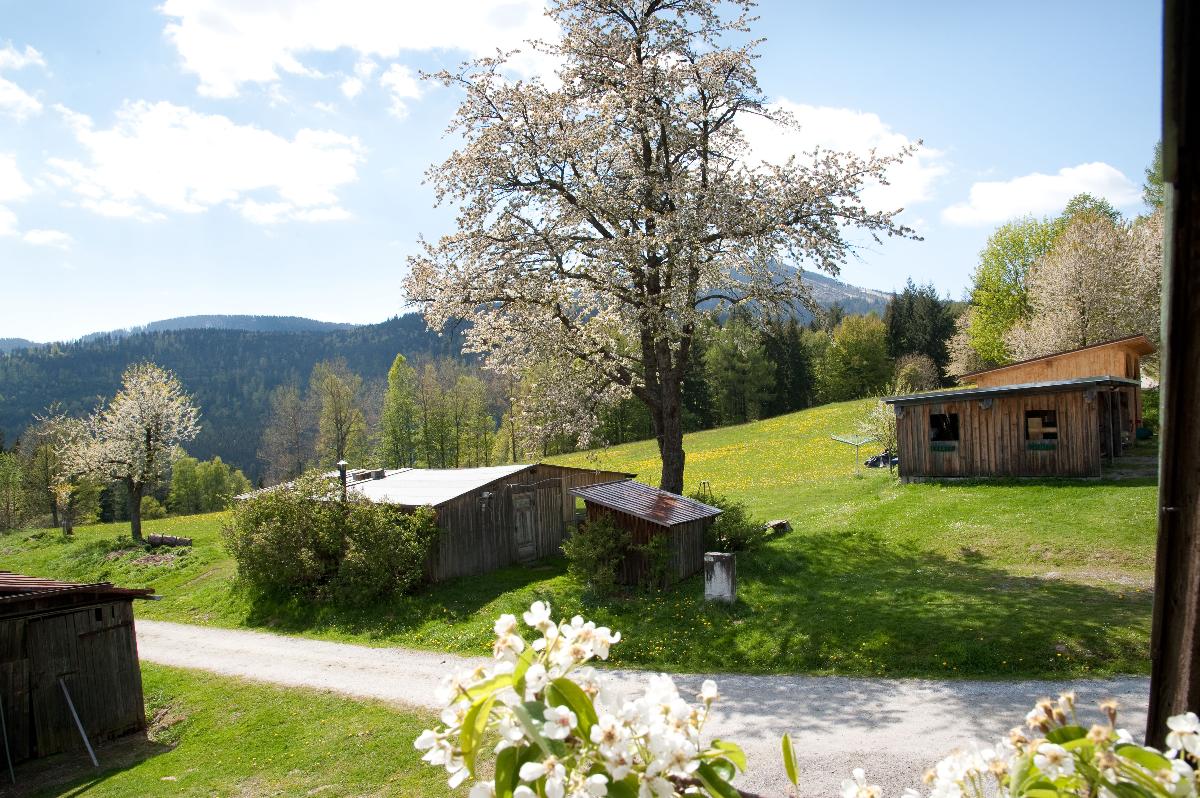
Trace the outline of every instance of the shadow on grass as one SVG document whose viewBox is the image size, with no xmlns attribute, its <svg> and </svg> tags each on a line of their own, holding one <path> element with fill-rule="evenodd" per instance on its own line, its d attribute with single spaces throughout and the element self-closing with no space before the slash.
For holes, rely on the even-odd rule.
<svg viewBox="0 0 1200 798">
<path fill-rule="evenodd" d="M 83 750 L 73 751 L 23 763 L 16 767 L 16 785 L 10 783 L 7 771 L 0 773 L 0 796 L 61 796 L 67 798 L 86 795 L 109 779 L 154 757 L 172 750 L 171 746 L 150 741 L 144 734 L 138 733 L 102 744 L 94 749 L 101 768 L 94 768 Z"/>
<path fill-rule="evenodd" d="M 519 615 L 533 599 L 550 600 L 558 618 L 579 614 L 623 633 L 623 642 L 613 649 L 610 665 L 688 672 L 804 673 L 924 677 L 1055 678 L 1147 672 L 1151 592 L 1044 577 L 1017 576 L 972 554 L 959 559 L 886 538 L 872 531 L 830 532 L 783 538 L 738 557 L 739 601 L 731 606 L 703 602 L 703 582 L 696 576 L 661 593 L 599 599 L 565 576 L 561 559 L 429 587 L 417 594 L 368 607 L 319 606 L 309 602 L 254 600 L 247 623 L 293 633 L 320 633 L 478 654 L 488 650 L 494 617 L 507 611 Z"/>
<path fill-rule="evenodd" d="M 449 624 L 468 623 L 485 607 L 505 595 L 526 590 L 529 586 L 565 574 L 565 560 L 554 557 L 526 567 L 508 567 L 486 575 L 459 578 L 436 584 L 423 586 L 414 593 L 365 605 L 317 601 L 305 598 L 251 594 L 243 585 L 234 589 L 244 592 L 248 602 L 246 624 L 294 634 L 328 631 L 386 639 L 404 635 L 428 624 Z"/>
</svg>

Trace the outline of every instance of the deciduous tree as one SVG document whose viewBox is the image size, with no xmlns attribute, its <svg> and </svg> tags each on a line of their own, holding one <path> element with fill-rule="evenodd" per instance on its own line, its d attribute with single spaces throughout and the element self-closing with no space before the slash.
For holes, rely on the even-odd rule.
<svg viewBox="0 0 1200 798">
<path fill-rule="evenodd" d="M 73 471 L 86 472 L 124 483 L 128 494 L 132 538 L 142 541 L 141 524 L 142 497 L 158 483 L 180 451 L 181 445 L 195 438 L 199 431 L 199 411 L 174 374 L 152 363 L 141 363 L 128 368 L 123 375 L 122 386 L 112 401 L 98 409 L 86 422 L 87 435 L 78 447 L 72 449 Z"/>
<path fill-rule="evenodd" d="M 309 398 L 316 408 L 317 425 L 316 461 L 318 466 L 328 468 L 343 460 L 361 462 L 365 455 L 366 424 L 360 401 L 361 377 L 349 370 L 343 359 L 319 362 L 314 368 L 310 379 Z"/>
<path fill-rule="evenodd" d="M 597 423 L 597 409 L 632 393 L 649 409 L 662 461 L 662 488 L 682 492 L 684 469 L 681 387 L 699 319 L 716 299 L 775 307 L 809 300 L 799 273 L 772 267 L 780 257 L 835 273 L 852 247 L 853 230 L 875 237 L 912 234 L 888 211 L 872 211 L 862 204 L 862 191 L 907 153 L 865 157 L 826 151 L 772 166 L 753 161 L 739 123 L 750 116 L 767 117 L 786 127 L 796 123 L 768 106 L 755 80 L 754 61 L 758 41 L 747 41 L 749 3 L 718 4 L 715 0 L 560 0 L 548 12 L 563 30 L 560 41 L 530 46 L 560 64 L 553 86 L 536 79 L 514 82 L 505 75 L 508 56 L 487 57 L 437 77 L 466 94 L 451 127 L 463 144 L 429 175 L 440 197 L 458 206 L 458 231 L 431 244 L 414 261 L 405 289 L 435 329 L 456 317 L 470 320 L 466 345 L 499 372 L 518 377 L 534 362 L 547 366 L 538 408 L 568 422 L 585 441 Z M 733 7 L 736 16 L 722 19 L 720 9 Z"/>
<path fill-rule="evenodd" d="M 398 354 L 389 369 L 381 419 L 380 444 L 380 458 L 384 468 L 411 467 L 416 466 L 420 430 L 416 399 L 417 374 L 414 368 L 408 364 L 404 355 Z"/>
<path fill-rule="evenodd" d="M 270 485 L 297 478 L 303 472 L 313 453 L 314 437 L 314 423 L 311 405 L 305 402 L 298 387 L 292 383 L 278 387 L 271 393 L 268 423 L 263 433 L 258 456 L 265 466 L 265 478 Z"/>
</svg>

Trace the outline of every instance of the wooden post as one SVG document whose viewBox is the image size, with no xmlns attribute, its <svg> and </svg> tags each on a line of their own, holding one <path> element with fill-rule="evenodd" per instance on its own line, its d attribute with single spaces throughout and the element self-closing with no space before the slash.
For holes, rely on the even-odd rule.
<svg viewBox="0 0 1200 798">
<path fill-rule="evenodd" d="M 1155 594 L 1151 648 L 1152 668 L 1146 743 L 1161 748 L 1165 743 L 1167 717 L 1187 711 L 1200 711 L 1200 411 L 1200 371 L 1194 365 L 1200 361 L 1200 323 L 1194 314 L 1200 303 L 1200 47 L 1200 4 L 1186 0 L 1166 0 L 1164 13 L 1163 171 L 1166 190 L 1161 407 L 1159 523 L 1156 559 Z"/>
</svg>

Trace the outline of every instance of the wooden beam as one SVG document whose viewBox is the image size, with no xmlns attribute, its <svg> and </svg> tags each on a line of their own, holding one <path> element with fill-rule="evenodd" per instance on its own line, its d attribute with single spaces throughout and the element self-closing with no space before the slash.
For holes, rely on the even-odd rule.
<svg viewBox="0 0 1200 798">
<path fill-rule="evenodd" d="M 1164 18 L 1163 164 L 1167 199 L 1164 249 L 1159 518 L 1154 609 L 1151 646 L 1152 670 L 1146 741 L 1161 748 L 1165 741 L 1167 717 L 1187 711 L 1200 711 L 1200 412 L 1200 368 L 1200 322 L 1194 312 L 1200 305 L 1200 47 L 1200 4 L 1187 0 L 1165 0 Z"/>
</svg>

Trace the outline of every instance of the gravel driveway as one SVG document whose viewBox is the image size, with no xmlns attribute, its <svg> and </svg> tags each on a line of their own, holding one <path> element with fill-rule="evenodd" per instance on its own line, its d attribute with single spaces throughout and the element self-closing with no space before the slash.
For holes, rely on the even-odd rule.
<svg viewBox="0 0 1200 798">
<path fill-rule="evenodd" d="M 895 798 L 908 786 L 919 787 L 922 771 L 957 746 L 971 740 L 990 741 L 1020 722 L 1035 700 L 1066 687 L 1076 690 L 1083 706 L 1094 706 L 1101 698 L 1116 697 L 1123 708 L 1124 725 L 1141 737 L 1148 697 L 1148 679 L 1138 677 L 1064 684 L 1030 681 L 948 681 L 830 677 L 713 675 L 724 698 L 705 732 L 743 744 L 751 763 L 751 774 L 738 780 L 738 786 L 772 797 L 786 794 L 777 741 L 784 732 L 792 733 L 803 776 L 801 796 L 838 796 L 840 783 L 854 767 L 865 767 L 871 782 L 880 784 L 889 798 Z M 289 686 L 303 686 L 423 708 L 435 708 L 434 692 L 443 675 L 471 667 L 486 660 L 396 648 L 374 648 L 247 631 L 212 628 L 143 620 L 136 623 L 139 654 L 148 661 Z M 612 670 L 610 677 L 633 689 L 642 677 L 636 672 Z M 682 692 L 695 692 L 706 675 L 677 677 Z"/>
</svg>

